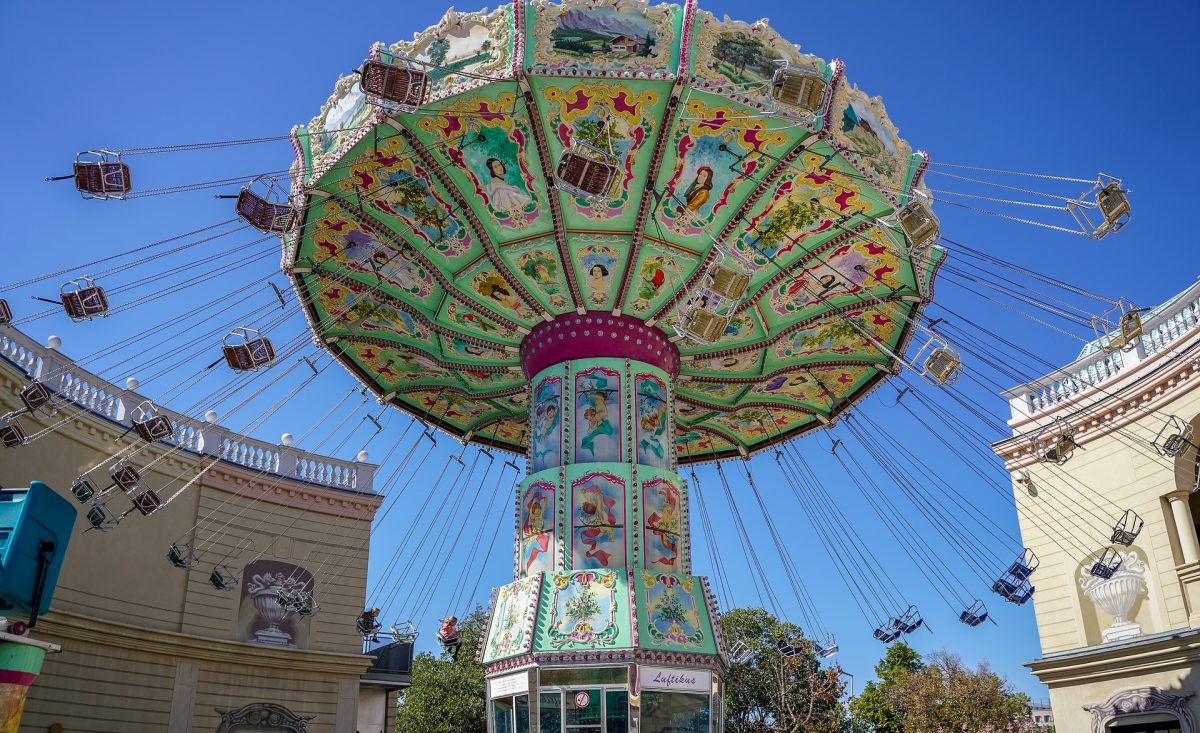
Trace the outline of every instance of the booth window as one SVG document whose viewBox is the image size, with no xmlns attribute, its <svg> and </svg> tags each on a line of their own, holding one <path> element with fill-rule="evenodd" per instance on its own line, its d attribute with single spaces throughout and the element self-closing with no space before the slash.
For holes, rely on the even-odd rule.
<svg viewBox="0 0 1200 733">
<path fill-rule="evenodd" d="M 702 693 L 690 693 L 655 691 L 644 691 L 642 695 L 641 710 L 641 731 L 671 731 L 671 733 L 709 733 L 710 695 Z"/>
</svg>

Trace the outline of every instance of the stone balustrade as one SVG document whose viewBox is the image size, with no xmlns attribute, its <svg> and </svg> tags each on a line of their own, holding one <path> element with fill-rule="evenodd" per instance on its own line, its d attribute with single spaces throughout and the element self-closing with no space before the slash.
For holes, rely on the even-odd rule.
<svg viewBox="0 0 1200 733">
<path fill-rule="evenodd" d="M 1200 281 L 1161 307 L 1143 315 L 1143 336 L 1132 349 L 1110 352 L 1098 349 L 1081 357 L 1074 362 L 1042 378 L 1007 391 L 1002 395 L 1009 400 L 1013 419 L 1030 417 L 1047 410 L 1115 377 L 1123 371 L 1165 350 L 1200 324 Z"/>
<path fill-rule="evenodd" d="M 373 493 L 375 465 L 315 454 L 293 447 L 274 444 L 237 433 L 217 424 L 194 419 L 155 403 L 154 412 L 169 417 L 174 427 L 173 435 L 161 441 L 196 454 L 218 457 L 224 461 L 268 474 L 285 477 L 318 485 L 363 493 Z M 83 369 L 58 351 L 43 346 L 12 326 L 2 326 L 0 330 L 0 356 L 33 379 L 39 380 L 57 393 L 59 397 L 113 422 L 128 427 L 137 415 L 137 407 L 149 399 L 134 391 L 117 386 Z"/>
</svg>

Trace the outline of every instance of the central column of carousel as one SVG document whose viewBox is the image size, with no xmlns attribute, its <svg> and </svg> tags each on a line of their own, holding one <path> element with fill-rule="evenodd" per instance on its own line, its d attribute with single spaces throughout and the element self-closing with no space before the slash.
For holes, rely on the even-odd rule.
<svg viewBox="0 0 1200 733">
<path fill-rule="evenodd" d="M 672 383 L 679 370 L 679 352 L 663 333 L 635 318 L 602 313 L 564 315 L 536 327 L 522 342 L 521 361 L 530 385 L 530 440 L 528 473 L 516 492 L 515 581 L 496 590 L 480 655 L 488 670 L 489 732 L 538 731 L 545 733 L 656 733 L 661 730 L 715 733 L 721 731 L 722 664 L 714 598 L 705 579 L 692 575 L 687 485 L 676 472 Z"/>
</svg>

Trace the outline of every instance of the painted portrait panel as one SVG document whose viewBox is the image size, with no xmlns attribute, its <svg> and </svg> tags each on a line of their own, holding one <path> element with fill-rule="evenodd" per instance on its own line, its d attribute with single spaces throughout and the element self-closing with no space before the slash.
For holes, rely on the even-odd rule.
<svg viewBox="0 0 1200 733">
<path fill-rule="evenodd" d="M 670 454 L 668 450 L 668 413 L 667 392 L 665 383 L 653 375 L 639 374 L 635 379 L 636 401 L 637 408 L 636 425 L 637 462 L 641 464 L 666 469 L 670 468 Z"/>
<path fill-rule="evenodd" d="M 625 481 L 619 477 L 611 474 L 598 472 L 585 475 L 572 482 L 572 564 L 576 569 L 626 567 L 625 523 Z"/>
<path fill-rule="evenodd" d="M 577 462 L 613 462 L 621 460 L 621 446 L 620 377 L 617 371 L 600 366 L 577 373 L 575 380 L 575 412 L 574 421 L 575 445 L 575 458 Z"/>
<path fill-rule="evenodd" d="M 531 423 L 533 434 L 532 456 L 534 472 L 562 465 L 562 380 L 558 377 L 549 377 L 542 380 L 535 389 L 535 402 Z"/>
<path fill-rule="evenodd" d="M 548 482 L 536 482 L 528 488 L 521 502 L 521 572 L 523 576 L 551 570 L 554 563 L 554 523 L 556 504 L 556 486 Z"/>
</svg>

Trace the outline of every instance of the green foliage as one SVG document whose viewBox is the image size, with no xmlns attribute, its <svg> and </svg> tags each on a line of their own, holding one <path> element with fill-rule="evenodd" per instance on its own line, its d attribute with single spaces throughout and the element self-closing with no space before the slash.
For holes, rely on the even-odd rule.
<svg viewBox="0 0 1200 733">
<path fill-rule="evenodd" d="M 905 682 L 908 676 L 922 669 L 923 665 L 919 654 L 904 642 L 898 642 L 888 647 L 886 654 L 876 665 L 875 672 L 878 682 L 869 682 L 860 694 L 849 704 L 854 731 L 876 731 L 880 733 L 900 733 L 904 731 L 904 712 L 894 698 L 894 691 Z"/>
<path fill-rule="evenodd" d="M 763 77 L 771 76 L 774 70 L 774 55 L 770 48 L 760 40 L 741 33 L 727 31 L 721 34 L 714 48 L 714 55 L 719 59 L 735 67 L 737 76 L 742 76 L 748 67 Z"/>
<path fill-rule="evenodd" d="M 759 237 L 760 242 L 772 248 L 782 242 L 791 232 L 800 232 L 809 228 L 819 220 L 822 210 L 820 204 L 815 201 L 800 203 L 792 199 L 787 199 L 783 204 L 772 209 L 770 217 L 770 225 Z"/>
<path fill-rule="evenodd" d="M 443 38 L 439 38 L 431 43 L 427 50 L 428 58 L 430 63 L 435 66 L 439 66 L 443 64 L 450 47 L 449 42 Z"/>
<path fill-rule="evenodd" d="M 730 733 L 790 733 L 794 731 L 826 731 L 833 733 L 845 730 L 845 712 L 839 700 L 845 687 L 839 678 L 840 667 L 822 667 L 811 642 L 798 626 L 778 619 L 764 609 L 734 609 L 721 615 L 719 623 L 729 645 L 742 641 L 754 654 L 748 663 L 733 664 L 726 677 L 726 730 Z M 777 648 L 781 642 L 801 650 L 797 655 L 785 658 Z"/>
<path fill-rule="evenodd" d="M 411 687 L 403 693 L 397 713 L 396 733 L 486 733 L 486 711 L 484 666 L 475 661 L 475 654 L 481 642 L 486 619 L 483 607 L 478 607 L 458 624 L 462 644 L 457 662 L 444 652 L 436 657 L 429 653 L 422 653 L 414 660 Z"/>
<path fill-rule="evenodd" d="M 445 237 L 445 229 L 449 219 L 444 210 L 429 203 L 430 195 L 426 188 L 410 175 L 395 178 L 388 183 L 389 190 L 386 197 L 390 203 L 410 212 L 417 224 L 437 231 L 439 240 Z"/>
</svg>

